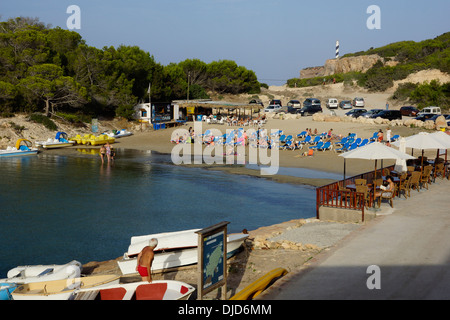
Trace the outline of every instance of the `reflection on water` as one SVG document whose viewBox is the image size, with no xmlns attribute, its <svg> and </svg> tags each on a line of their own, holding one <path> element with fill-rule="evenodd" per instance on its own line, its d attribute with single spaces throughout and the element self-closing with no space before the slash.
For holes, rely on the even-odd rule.
<svg viewBox="0 0 450 320">
<path fill-rule="evenodd" d="M 44 152 L 34 157 L 0 159 L 0 203 L 2 244 L 0 251 L 0 278 L 6 275 L 7 270 L 18 265 L 65 263 L 74 259 L 81 262 L 109 260 L 122 255 L 128 248 L 130 236 L 205 227 L 224 221 L 230 221 L 228 232 L 238 232 L 245 228 L 251 230 L 293 219 L 315 216 L 315 191 L 313 187 L 278 184 L 274 182 L 252 177 L 231 175 L 201 169 L 175 166 L 170 164 L 170 156 L 146 152 L 118 149 L 116 160 L 110 164 L 101 162 L 100 156 L 93 151 L 87 152 L 69 150 L 54 152 Z"/>
</svg>

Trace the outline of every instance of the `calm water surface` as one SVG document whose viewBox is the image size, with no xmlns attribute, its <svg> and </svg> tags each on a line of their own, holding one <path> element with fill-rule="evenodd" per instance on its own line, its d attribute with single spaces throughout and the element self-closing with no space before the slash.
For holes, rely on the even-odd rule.
<svg viewBox="0 0 450 320">
<path fill-rule="evenodd" d="M 1 236 L 0 259 L 0 278 L 5 277 L 8 270 L 18 265 L 51 264 L 63 264 L 75 259 L 83 263 L 113 259 L 120 256 L 127 250 L 131 236 L 206 227 L 222 221 L 229 221 L 228 232 L 239 232 L 243 229 L 253 230 L 259 227 L 274 224 L 293 219 L 315 217 L 315 191 L 314 187 L 280 184 L 259 178 L 227 174 L 198 168 L 188 168 L 171 165 L 169 157 L 152 153 L 121 149 L 117 150 L 117 159 L 113 165 L 101 164 L 98 155 L 82 153 L 71 149 L 66 151 L 46 151 L 37 156 L 0 159 L 0 232 Z"/>
</svg>

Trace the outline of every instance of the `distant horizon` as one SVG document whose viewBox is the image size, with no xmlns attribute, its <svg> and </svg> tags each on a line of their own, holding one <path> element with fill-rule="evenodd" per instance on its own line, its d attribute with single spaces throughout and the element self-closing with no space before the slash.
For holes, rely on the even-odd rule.
<svg viewBox="0 0 450 320">
<path fill-rule="evenodd" d="M 348 0 L 342 3 L 326 0 L 319 3 L 289 0 L 170 0 L 162 2 L 154 0 L 141 1 L 135 0 L 132 5 L 115 0 L 107 1 L 66 1 L 42 0 L 38 2 L 27 0 L 0 3 L 0 21 L 21 16 L 35 18 L 48 26 L 66 29 L 71 12 L 67 13 L 69 6 L 76 5 L 80 10 L 80 29 L 72 30 L 79 33 L 87 45 L 98 48 L 124 46 L 136 46 L 153 56 L 157 62 L 163 65 L 178 63 L 187 59 L 198 59 L 206 63 L 222 60 L 233 60 L 239 65 L 255 72 L 259 82 L 271 85 L 284 85 L 288 79 L 298 78 L 303 68 L 323 66 L 326 60 L 335 58 L 335 42 L 340 41 L 340 56 L 383 46 L 400 41 L 421 41 L 434 38 L 450 30 L 450 22 L 447 15 L 450 10 L 450 2 L 446 0 L 430 0 L 425 3 L 417 0 L 378 1 L 358 0 Z M 374 4 L 381 10 L 379 15 L 380 29 L 369 29 L 374 13 L 367 11 Z"/>
</svg>

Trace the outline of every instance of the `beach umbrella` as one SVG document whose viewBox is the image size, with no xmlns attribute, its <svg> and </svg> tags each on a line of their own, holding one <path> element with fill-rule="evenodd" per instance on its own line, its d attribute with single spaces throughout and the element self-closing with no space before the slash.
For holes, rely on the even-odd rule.
<svg viewBox="0 0 450 320">
<path fill-rule="evenodd" d="M 387 160 L 391 159 L 396 160 L 398 159 L 403 160 L 414 159 L 416 158 L 379 142 L 374 142 L 369 144 L 344 153 L 339 156 L 344 158 L 344 181 L 345 179 L 345 159 L 356 159 L 375 160 L 375 177 L 376 173 L 377 160 Z"/>
<path fill-rule="evenodd" d="M 426 132 L 421 132 L 417 134 L 406 138 L 405 137 L 406 143 L 406 147 L 414 149 L 418 149 L 422 150 L 422 160 L 421 165 L 423 168 L 423 158 L 424 150 L 433 149 L 445 149 L 450 148 L 450 144 L 444 142 L 442 138 L 436 138 L 436 135 L 430 134 Z M 395 141 L 392 145 L 399 147 L 400 143 L 399 141 Z"/>
</svg>

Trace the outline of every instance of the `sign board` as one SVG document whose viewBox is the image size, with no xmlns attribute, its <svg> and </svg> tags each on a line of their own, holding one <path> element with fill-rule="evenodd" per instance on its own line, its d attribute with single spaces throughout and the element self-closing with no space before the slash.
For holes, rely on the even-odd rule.
<svg viewBox="0 0 450 320">
<path fill-rule="evenodd" d="M 198 299 L 202 300 L 203 295 L 214 290 L 215 289 L 223 286 L 222 295 L 224 301 L 226 298 L 227 262 L 227 226 L 230 222 L 222 222 L 220 223 L 196 232 L 199 235 L 198 240 L 198 273 L 199 277 L 198 282 Z"/>
<path fill-rule="evenodd" d="M 91 127 L 91 131 L 94 133 L 97 133 L 98 131 L 98 119 L 92 119 Z"/>
</svg>

